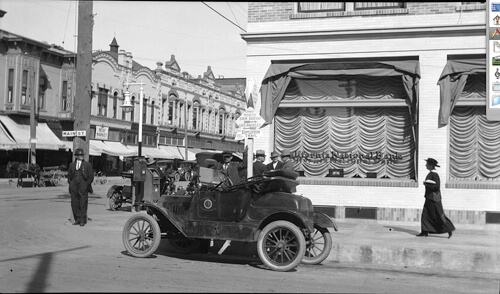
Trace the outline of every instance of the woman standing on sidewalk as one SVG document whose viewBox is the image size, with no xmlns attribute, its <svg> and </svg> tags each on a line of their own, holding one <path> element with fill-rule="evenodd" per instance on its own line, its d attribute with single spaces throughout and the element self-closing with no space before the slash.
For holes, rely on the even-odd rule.
<svg viewBox="0 0 500 294">
<path fill-rule="evenodd" d="M 446 216 L 443 209 L 440 193 L 440 176 L 434 171 L 436 167 L 440 167 L 435 159 L 431 158 L 427 158 L 426 168 L 430 171 L 429 172 L 424 182 L 425 190 L 425 202 L 421 218 L 421 233 L 417 235 L 418 237 L 427 236 L 429 233 L 436 234 L 448 233 L 450 239 L 455 228 L 453 224 Z M 435 192 L 438 195 L 433 196 Z"/>
</svg>

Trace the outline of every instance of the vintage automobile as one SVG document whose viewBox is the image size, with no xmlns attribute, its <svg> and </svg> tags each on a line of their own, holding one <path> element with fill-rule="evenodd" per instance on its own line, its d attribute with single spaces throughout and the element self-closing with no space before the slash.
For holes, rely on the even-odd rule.
<svg viewBox="0 0 500 294">
<path fill-rule="evenodd" d="M 167 177 L 157 166 L 147 168 L 146 179 L 144 182 L 144 191 L 149 194 L 156 194 L 160 195 L 165 194 L 170 194 L 174 192 L 176 188 L 171 177 Z M 133 176 L 133 168 L 131 171 L 122 173 L 122 177 L 125 178 L 131 179 L 131 185 L 113 185 L 108 189 L 107 196 L 109 204 L 109 209 L 113 211 L 118 210 L 124 203 L 132 204 L 132 195 L 134 192 L 134 184 L 132 180 Z"/>
<path fill-rule="evenodd" d="M 297 176 L 294 172 L 279 170 L 270 171 L 264 174 L 246 179 L 243 183 L 233 184 L 223 172 L 214 170 L 215 163 L 222 160 L 220 154 L 200 152 L 196 156 L 199 167 L 192 171 L 192 180 L 185 192 L 153 197 L 144 193 L 144 198 L 137 203 L 138 211 L 126 221 L 122 234 L 123 243 L 129 254 L 135 257 L 148 257 L 156 251 L 162 238 L 166 239 L 169 250 L 179 253 L 191 253 L 213 240 L 246 242 L 255 243 L 259 258 L 267 268 L 277 271 L 290 271 L 302 262 L 306 264 L 319 264 L 327 258 L 332 248 L 332 238 L 329 229 L 337 230 L 336 224 L 325 214 L 315 211 L 310 199 L 290 192 L 291 188 L 298 185 Z"/>
</svg>

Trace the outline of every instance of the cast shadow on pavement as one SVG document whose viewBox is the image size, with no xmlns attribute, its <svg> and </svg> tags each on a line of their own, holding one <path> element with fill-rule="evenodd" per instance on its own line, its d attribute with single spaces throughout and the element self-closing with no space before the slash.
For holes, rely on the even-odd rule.
<svg viewBox="0 0 500 294">
<path fill-rule="evenodd" d="M 420 233 L 419 231 L 411 229 L 397 227 L 391 226 L 384 226 L 384 228 L 386 228 L 390 231 L 402 232 L 407 233 L 411 235 L 415 235 Z"/>
</svg>

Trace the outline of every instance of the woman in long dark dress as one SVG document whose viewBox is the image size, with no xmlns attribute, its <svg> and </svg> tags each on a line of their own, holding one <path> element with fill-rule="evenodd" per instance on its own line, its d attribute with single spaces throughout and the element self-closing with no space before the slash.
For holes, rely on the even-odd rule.
<svg viewBox="0 0 500 294">
<path fill-rule="evenodd" d="M 438 174 L 434 171 L 435 167 L 439 167 L 438 162 L 432 158 L 427 158 L 426 168 L 430 171 L 429 172 L 424 182 L 425 188 L 425 202 L 421 218 L 421 233 L 416 236 L 421 237 L 430 234 L 439 234 L 448 233 L 450 239 L 455 228 L 454 225 L 445 215 L 441 201 L 433 201 L 427 197 L 433 192 L 440 192 L 440 179 Z"/>
</svg>

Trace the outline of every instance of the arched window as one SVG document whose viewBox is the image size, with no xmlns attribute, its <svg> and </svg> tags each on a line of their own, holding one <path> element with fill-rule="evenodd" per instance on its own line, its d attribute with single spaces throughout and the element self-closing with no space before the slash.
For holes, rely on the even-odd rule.
<svg viewBox="0 0 500 294">
<path fill-rule="evenodd" d="M 38 104 L 37 107 L 39 109 L 46 109 L 46 101 L 45 92 L 48 86 L 48 81 L 46 77 L 40 77 L 39 82 Z"/>
</svg>

